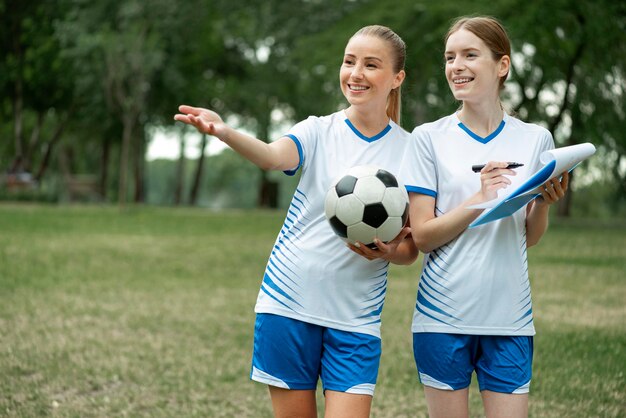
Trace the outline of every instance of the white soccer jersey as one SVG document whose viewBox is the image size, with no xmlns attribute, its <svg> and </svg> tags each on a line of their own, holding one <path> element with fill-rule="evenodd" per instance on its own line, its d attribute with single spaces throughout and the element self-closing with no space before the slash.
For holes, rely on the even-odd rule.
<svg viewBox="0 0 626 418">
<path fill-rule="evenodd" d="M 346 331 L 363 333 L 380 337 L 380 323 L 387 285 L 388 261 L 380 260 L 369 261 L 348 249 L 344 241 L 335 235 L 324 215 L 325 196 L 333 181 L 343 175 L 350 168 L 357 165 L 375 165 L 397 175 L 409 134 L 391 120 L 383 131 L 373 137 L 365 137 L 350 123 L 343 110 L 325 117 L 311 117 L 295 125 L 287 134 L 297 145 L 300 157 L 301 178 L 268 261 L 255 309 L 256 313 L 272 313 L 319 325 Z"/>
<path fill-rule="evenodd" d="M 412 327 L 412 332 L 437 332 L 482 335 L 534 335 L 530 285 L 528 276 L 526 238 L 526 209 L 521 209 L 512 216 L 466 230 L 455 239 L 425 255 L 420 278 Z M 503 161 L 523 163 L 523 167 L 515 169 L 517 176 L 509 176 L 513 183 L 507 190 L 513 190 L 540 166 L 539 154 L 554 147 L 552 135 L 545 128 L 523 122 L 506 114 L 500 126 L 488 137 L 482 138 L 472 132 L 453 114 L 437 121 L 419 126 L 413 132 L 400 172 L 408 191 L 433 196 L 436 200 L 435 215 L 440 216 L 457 207 L 480 189 L 480 174 L 472 172 L 471 166 L 492 161 Z"/>
</svg>

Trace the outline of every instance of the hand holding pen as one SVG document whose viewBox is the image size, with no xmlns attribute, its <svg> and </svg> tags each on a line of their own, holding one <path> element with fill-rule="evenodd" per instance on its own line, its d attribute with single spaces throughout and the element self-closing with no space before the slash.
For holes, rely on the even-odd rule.
<svg viewBox="0 0 626 418">
<path fill-rule="evenodd" d="M 513 169 L 524 165 L 520 163 L 510 162 L 503 162 L 491 161 L 486 164 L 478 166 L 478 165 L 472 166 L 472 171 L 480 173 L 481 185 L 481 193 L 484 201 L 488 201 L 497 198 L 497 194 L 498 190 L 508 187 L 511 183 L 511 180 L 506 176 L 513 176 L 517 174 Z"/>
<path fill-rule="evenodd" d="M 525 164 L 513 162 L 508 162 L 506 168 L 509 169 L 518 168 L 523 166 Z M 476 173 L 478 173 L 482 171 L 482 169 L 486 167 L 486 164 L 480 164 L 478 165 L 472 165 L 472 171 Z"/>
</svg>

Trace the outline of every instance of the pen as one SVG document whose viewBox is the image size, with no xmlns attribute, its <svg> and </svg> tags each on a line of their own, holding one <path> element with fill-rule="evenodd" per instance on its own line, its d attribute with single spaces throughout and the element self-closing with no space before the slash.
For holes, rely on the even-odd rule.
<svg viewBox="0 0 626 418">
<path fill-rule="evenodd" d="M 506 168 L 509 169 L 517 168 L 522 166 L 525 164 L 513 162 L 508 162 L 508 164 Z M 480 164 L 482 165 L 472 165 L 472 171 L 476 173 L 480 172 L 485 166 L 485 164 Z"/>
</svg>

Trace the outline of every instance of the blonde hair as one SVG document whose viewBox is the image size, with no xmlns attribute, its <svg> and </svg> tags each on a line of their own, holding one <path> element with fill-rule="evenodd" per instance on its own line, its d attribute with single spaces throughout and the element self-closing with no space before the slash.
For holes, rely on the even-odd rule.
<svg viewBox="0 0 626 418">
<path fill-rule="evenodd" d="M 511 49 L 510 40 L 504 27 L 497 19 L 489 16 L 465 16 L 456 19 L 450 27 L 445 38 L 446 44 L 449 37 L 454 33 L 462 29 L 467 30 L 475 35 L 485 43 L 490 50 L 494 59 L 498 62 L 504 55 L 511 57 Z M 500 89 L 504 89 L 504 84 L 509 74 L 508 72 L 498 80 Z"/>
<path fill-rule="evenodd" d="M 361 36 L 369 36 L 376 37 L 387 42 L 391 48 L 393 63 L 393 70 L 396 74 L 404 70 L 406 57 L 406 43 L 394 31 L 387 27 L 379 25 L 370 25 L 362 28 L 355 33 L 352 37 Z M 388 117 L 398 124 L 400 124 L 401 112 L 401 86 L 391 90 L 387 99 L 386 113 Z"/>
</svg>

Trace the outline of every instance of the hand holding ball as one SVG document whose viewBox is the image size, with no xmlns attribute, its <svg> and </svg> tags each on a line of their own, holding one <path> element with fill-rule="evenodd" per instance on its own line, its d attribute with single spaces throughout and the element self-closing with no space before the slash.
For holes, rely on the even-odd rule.
<svg viewBox="0 0 626 418">
<path fill-rule="evenodd" d="M 408 209 L 409 205 L 408 194 L 404 186 L 388 171 L 372 166 L 357 166 L 350 169 L 347 173 L 331 186 L 327 193 L 325 201 L 325 215 L 335 233 L 347 242 L 354 243 L 358 241 L 370 247 L 375 247 L 374 241 L 377 237 L 380 241 L 388 242 L 397 236 L 406 223 L 408 216 Z"/>
</svg>

